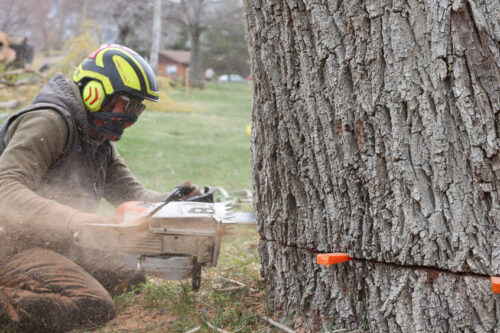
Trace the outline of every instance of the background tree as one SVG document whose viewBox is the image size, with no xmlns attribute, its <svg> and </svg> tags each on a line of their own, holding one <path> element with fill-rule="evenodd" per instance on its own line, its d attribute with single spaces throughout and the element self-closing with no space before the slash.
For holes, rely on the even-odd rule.
<svg viewBox="0 0 500 333">
<path fill-rule="evenodd" d="M 13 0 L 5 0 L 0 2 L 0 11 L 2 14 L 0 17 L 0 30 L 5 31 L 8 35 L 20 30 L 24 25 L 26 25 L 29 19 L 27 14 L 28 4 L 26 3 Z"/>
<path fill-rule="evenodd" d="M 204 67 L 213 69 L 218 75 L 225 74 L 239 74 L 245 77 L 250 73 L 248 47 L 246 41 L 242 3 L 239 1 L 227 1 L 224 7 L 224 13 L 219 15 L 225 19 L 218 20 L 211 30 L 206 32 L 202 41 L 202 62 Z"/>
<path fill-rule="evenodd" d="M 106 2 L 98 0 L 91 0 L 93 5 L 92 8 L 92 13 L 106 26 L 102 28 L 117 29 L 116 37 L 113 42 L 127 46 L 144 56 L 149 57 L 151 49 L 154 5 L 154 1 L 136 1 L 118 0 Z"/>
<path fill-rule="evenodd" d="M 204 87 L 202 76 L 203 69 L 202 64 L 202 59 L 201 38 L 203 33 L 232 22 L 239 17 L 241 18 L 241 0 L 183 0 L 177 1 L 171 0 L 168 9 L 170 19 L 176 21 L 181 25 L 189 32 L 191 57 L 190 63 L 189 78 L 190 85 L 194 87 Z M 231 48 L 230 43 L 227 48 Z"/>
<path fill-rule="evenodd" d="M 89 5 L 89 11 L 94 19 L 99 21 L 102 27 L 103 35 L 104 40 L 128 46 L 148 58 L 151 56 L 154 38 L 155 34 L 152 34 L 155 14 L 158 12 L 161 18 L 160 25 L 160 42 L 158 47 L 168 47 L 178 41 L 180 32 L 179 27 L 169 19 L 168 2 L 161 1 L 160 11 L 155 10 L 155 5 L 158 0 L 145 0 L 135 1 L 119 0 L 108 2 L 97 0 L 87 0 L 91 2 Z"/>
<path fill-rule="evenodd" d="M 70 37 L 80 34 L 81 23 L 91 19 L 94 23 L 93 30 L 101 31 L 102 35 L 93 37 L 102 41 L 111 42 L 127 45 L 145 56 L 149 56 L 151 50 L 154 6 L 153 0 L 128 1 L 122 0 L 111 1 L 91 0 L 80 1 L 62 0 L 8 0 L 0 2 L 0 12 L 8 14 L 0 16 L 0 29 L 13 36 L 28 37 L 29 43 L 35 46 L 36 51 L 55 50 L 60 50 Z M 173 31 L 171 29 L 162 32 L 162 38 Z"/>
<path fill-rule="evenodd" d="M 84 2 L 81 3 L 68 0 L 52 0 L 48 1 L 38 0 L 6 0 L 0 2 L 0 30 L 5 31 L 8 36 L 17 37 L 28 37 L 28 43 L 33 45 L 37 51 L 43 51 L 61 48 L 65 41 L 74 31 L 78 30 L 79 22 L 75 17 L 80 17 L 84 7 Z"/>
<path fill-rule="evenodd" d="M 99 35 L 93 37 L 101 42 L 108 42 L 127 45 L 149 59 L 153 42 L 154 0 L 129 1 L 125 0 L 106 1 L 96 0 L 75 1 L 67 0 L 0 0 L 0 10 L 4 15 L 0 16 L 0 29 L 5 31 L 10 36 L 28 37 L 28 42 L 35 47 L 35 53 L 49 50 L 60 51 L 72 36 L 81 35 L 81 23 L 92 19 L 92 32 L 99 31 Z M 162 2 L 161 10 L 161 40 L 160 44 L 163 48 L 188 49 L 192 52 L 190 76 L 193 85 L 202 86 L 202 62 L 223 69 L 231 70 L 244 74 L 244 67 L 248 68 L 243 26 L 242 7 L 242 0 L 205 0 L 185 1 L 171 0 Z M 208 42 L 202 47 L 201 43 L 204 32 L 208 32 L 207 38 Z M 203 52 L 208 52 L 209 56 L 203 57 Z M 210 55 L 218 56 L 215 61 Z M 225 67 L 220 66 L 227 63 Z"/>
<path fill-rule="evenodd" d="M 203 87 L 201 59 L 200 40 L 201 35 L 208 27 L 209 21 L 211 21 L 211 13 L 210 0 L 181 0 L 179 1 L 171 1 L 169 8 L 170 18 L 183 25 L 185 29 L 189 32 L 191 53 L 189 73 L 189 82 L 192 87 Z"/>
<path fill-rule="evenodd" d="M 324 324 L 340 328 L 367 328 L 375 332 L 418 332 L 495 331 L 500 327 L 500 298 L 492 293 L 488 276 L 500 276 L 500 49 L 499 3 L 480 1 L 277 1 L 245 0 L 249 43 L 254 81 L 252 125 L 252 164 L 256 207 L 261 238 L 260 253 L 269 293 L 275 307 L 309 319 L 301 324 L 315 331 Z M 315 255 L 322 252 L 347 252 L 357 260 L 326 268 L 315 263 Z"/>
</svg>

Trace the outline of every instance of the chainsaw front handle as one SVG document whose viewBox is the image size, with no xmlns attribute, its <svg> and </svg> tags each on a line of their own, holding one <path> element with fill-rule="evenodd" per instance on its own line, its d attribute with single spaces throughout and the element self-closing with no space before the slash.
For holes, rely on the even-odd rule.
<svg viewBox="0 0 500 333">
<path fill-rule="evenodd" d="M 166 203 L 179 200 L 182 197 L 189 194 L 194 189 L 186 185 L 182 184 L 176 187 L 175 187 L 173 191 L 168 194 L 162 201 Z"/>
</svg>

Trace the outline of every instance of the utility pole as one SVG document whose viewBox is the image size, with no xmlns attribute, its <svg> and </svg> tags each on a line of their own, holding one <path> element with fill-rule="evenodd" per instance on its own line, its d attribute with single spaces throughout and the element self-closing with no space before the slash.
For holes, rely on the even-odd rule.
<svg viewBox="0 0 500 333">
<path fill-rule="evenodd" d="M 160 0 L 155 0 L 154 7 L 153 30 L 152 38 L 153 36 L 150 58 L 150 65 L 157 75 L 158 69 L 158 61 L 160 49 L 161 31 L 161 19 L 162 13 L 161 15 L 162 1 Z"/>
</svg>

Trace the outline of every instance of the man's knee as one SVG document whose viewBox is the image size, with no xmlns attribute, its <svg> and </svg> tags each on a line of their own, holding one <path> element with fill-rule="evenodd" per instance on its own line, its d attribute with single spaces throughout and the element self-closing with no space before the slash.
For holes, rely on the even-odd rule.
<svg viewBox="0 0 500 333">
<path fill-rule="evenodd" d="M 113 296 L 119 295 L 123 293 L 128 291 L 132 291 L 138 285 L 146 283 L 147 280 L 145 275 L 141 272 L 134 270 L 125 270 L 120 270 L 115 271 L 105 270 L 95 270 L 90 272 L 93 277 L 100 282 L 103 287 Z"/>
<path fill-rule="evenodd" d="M 87 327 L 98 326 L 102 325 L 116 317 L 116 311 L 115 306 L 111 298 L 97 298 L 93 297 L 91 298 L 82 298 L 76 302 L 79 310 L 79 326 Z"/>
<path fill-rule="evenodd" d="M 98 250 L 77 248 L 73 252 L 70 257 L 90 274 L 112 295 L 117 295 L 131 290 L 138 285 L 146 282 L 146 278 L 143 272 L 138 271 L 121 255 Z"/>
<path fill-rule="evenodd" d="M 91 276 L 80 267 L 68 259 L 51 251 L 40 249 L 31 249 L 18 254 L 8 260 L 0 268 L 0 276 L 3 280 L 2 284 L 6 286 L 4 294 L 10 307 L 8 310 L 13 310 L 19 314 L 18 327 L 25 326 L 26 330 L 36 329 L 38 331 L 68 330 L 79 327 L 89 327 L 103 324 L 116 316 L 116 310 L 112 299 L 108 292 Z"/>
</svg>

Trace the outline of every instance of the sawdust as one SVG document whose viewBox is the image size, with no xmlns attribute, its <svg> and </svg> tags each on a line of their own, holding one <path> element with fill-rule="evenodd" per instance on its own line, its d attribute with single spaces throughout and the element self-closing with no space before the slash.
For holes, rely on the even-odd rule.
<svg viewBox="0 0 500 333">
<path fill-rule="evenodd" d="M 98 332 L 113 332 L 127 330 L 137 330 L 141 332 L 150 332 L 156 329 L 163 332 L 168 331 L 168 324 L 174 323 L 174 321 L 178 318 L 173 315 L 168 313 L 160 313 L 163 311 L 154 311 L 152 312 L 146 309 L 142 305 L 139 304 L 128 307 L 125 311 L 119 313 L 117 317 L 98 330 Z M 161 329 L 157 326 L 161 325 Z"/>
</svg>

